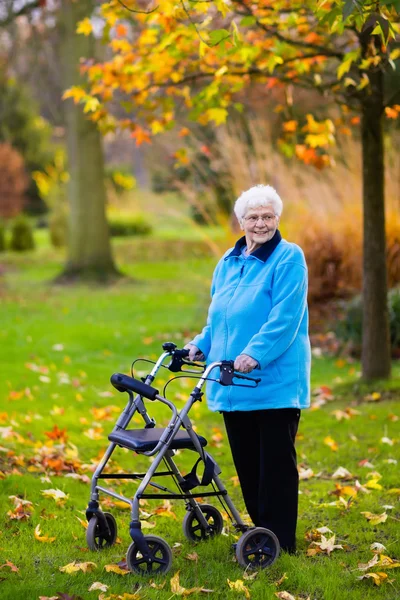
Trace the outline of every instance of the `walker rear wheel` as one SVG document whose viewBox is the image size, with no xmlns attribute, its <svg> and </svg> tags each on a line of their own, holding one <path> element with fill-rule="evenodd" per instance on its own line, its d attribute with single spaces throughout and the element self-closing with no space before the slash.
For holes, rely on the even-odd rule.
<svg viewBox="0 0 400 600">
<path fill-rule="evenodd" d="M 127 565 L 132 572 L 138 574 L 148 576 L 154 576 L 169 571 L 172 565 L 173 558 L 171 549 L 167 542 L 162 537 L 150 535 L 144 537 L 149 549 L 149 554 L 145 558 L 134 541 L 128 548 L 126 557 Z"/>
<path fill-rule="evenodd" d="M 265 528 L 260 527 L 256 527 L 245 532 L 238 540 L 236 548 L 236 557 L 239 564 L 245 568 L 265 568 L 270 566 L 275 562 L 279 555 L 280 549 L 279 541 L 276 535 L 271 531 Z"/>
<path fill-rule="evenodd" d="M 196 542 L 201 541 L 213 536 L 221 533 L 223 528 L 223 518 L 220 512 L 214 506 L 206 504 L 199 504 L 199 507 L 203 514 L 208 524 L 208 529 L 205 529 L 204 527 L 199 521 L 194 510 L 191 510 L 187 512 L 183 520 L 183 531 L 185 536 L 189 541 Z"/>
<path fill-rule="evenodd" d="M 86 538 L 88 546 L 90 550 L 98 551 L 111 546 L 115 543 L 117 536 L 117 524 L 115 519 L 112 514 L 105 512 L 104 515 L 107 523 L 108 529 L 103 526 L 101 521 L 95 514 L 90 520 L 86 532 Z"/>
</svg>

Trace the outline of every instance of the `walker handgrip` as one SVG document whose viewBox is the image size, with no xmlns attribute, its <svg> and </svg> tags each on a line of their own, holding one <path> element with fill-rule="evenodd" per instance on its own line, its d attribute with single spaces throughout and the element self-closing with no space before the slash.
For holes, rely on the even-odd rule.
<svg viewBox="0 0 400 600">
<path fill-rule="evenodd" d="M 118 391 L 122 392 L 130 390 L 140 395 L 151 400 L 155 400 L 157 395 L 158 395 L 160 391 L 138 380 L 126 375 L 118 373 L 112 375 L 110 380 L 112 384 Z"/>
</svg>

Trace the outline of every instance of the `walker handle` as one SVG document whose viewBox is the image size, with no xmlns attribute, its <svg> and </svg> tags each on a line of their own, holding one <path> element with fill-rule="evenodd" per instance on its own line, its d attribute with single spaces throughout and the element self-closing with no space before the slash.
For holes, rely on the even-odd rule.
<svg viewBox="0 0 400 600">
<path fill-rule="evenodd" d="M 115 373 L 111 376 L 110 380 L 112 384 L 118 391 L 123 392 L 128 391 L 132 391 L 150 400 L 154 401 L 159 394 L 159 390 L 138 380 L 126 375 L 119 373 Z"/>
</svg>

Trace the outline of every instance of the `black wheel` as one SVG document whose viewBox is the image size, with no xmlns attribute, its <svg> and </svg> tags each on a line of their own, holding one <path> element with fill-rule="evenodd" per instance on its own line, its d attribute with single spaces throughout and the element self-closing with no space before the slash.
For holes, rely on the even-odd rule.
<svg viewBox="0 0 400 600">
<path fill-rule="evenodd" d="M 187 511 L 182 524 L 185 537 L 190 541 L 198 542 L 221 533 L 223 528 L 223 518 L 218 509 L 211 505 L 205 504 L 198 504 L 208 524 L 208 529 L 205 529 L 204 527 L 199 521 L 194 510 Z"/>
<path fill-rule="evenodd" d="M 239 564 L 243 567 L 248 568 L 265 568 L 270 566 L 275 562 L 279 555 L 280 549 L 279 541 L 276 535 L 271 531 L 265 528 L 260 527 L 256 527 L 245 532 L 238 540 L 236 548 L 236 557 Z"/>
<path fill-rule="evenodd" d="M 171 549 L 166 541 L 161 537 L 150 535 L 152 536 L 143 536 L 149 547 L 149 556 L 145 558 L 134 541 L 129 547 L 126 556 L 127 565 L 131 571 L 137 574 L 154 576 L 159 574 L 168 572 L 171 567 L 173 558 Z"/>
<path fill-rule="evenodd" d="M 117 524 L 115 519 L 112 514 L 105 512 L 104 516 L 106 519 L 109 531 L 105 530 L 101 523 L 101 521 L 95 514 L 90 520 L 86 532 L 86 538 L 89 549 L 98 551 L 111 546 L 115 543 L 117 536 Z"/>
</svg>

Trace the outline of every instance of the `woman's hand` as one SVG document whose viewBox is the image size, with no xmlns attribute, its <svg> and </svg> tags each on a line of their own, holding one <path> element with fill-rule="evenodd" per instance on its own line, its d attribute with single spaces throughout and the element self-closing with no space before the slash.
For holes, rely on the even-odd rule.
<svg viewBox="0 0 400 600">
<path fill-rule="evenodd" d="M 258 362 L 251 357 L 245 354 L 241 354 L 235 359 L 234 364 L 234 368 L 237 372 L 247 373 L 251 372 L 254 368 L 258 366 Z"/>
<path fill-rule="evenodd" d="M 198 347 L 193 344 L 187 343 L 184 347 L 184 349 L 188 349 L 189 351 L 189 357 L 188 355 L 189 360 L 193 361 L 195 360 L 202 361 L 206 360 L 204 355 Z"/>
</svg>

